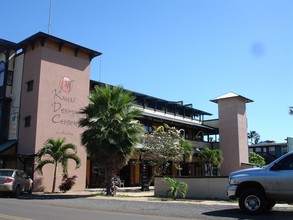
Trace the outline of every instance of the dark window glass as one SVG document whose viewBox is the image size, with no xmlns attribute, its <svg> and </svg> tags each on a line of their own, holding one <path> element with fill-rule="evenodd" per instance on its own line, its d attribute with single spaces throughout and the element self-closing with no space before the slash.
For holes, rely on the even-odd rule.
<svg viewBox="0 0 293 220">
<path fill-rule="evenodd" d="M 151 126 L 145 125 L 144 128 L 147 133 L 149 133 L 153 132 L 153 127 Z"/>
<path fill-rule="evenodd" d="M 26 116 L 24 119 L 24 123 L 25 121 L 24 126 L 26 127 L 30 127 L 31 123 L 31 116 Z"/>
<path fill-rule="evenodd" d="M 7 84 L 8 86 L 12 86 L 13 80 L 13 71 L 8 71 L 7 78 Z"/>
<path fill-rule="evenodd" d="M 1 170 L 0 172 L 0 176 L 12 176 L 13 172 L 14 171 L 8 170 Z"/>
<path fill-rule="evenodd" d="M 34 82 L 35 81 L 31 80 L 27 82 L 27 92 L 34 90 L 33 89 Z"/>
<path fill-rule="evenodd" d="M 279 163 L 279 169 L 282 170 L 293 170 L 293 155 L 290 155 L 286 157 L 280 161 L 279 161 L 278 165 Z"/>
<path fill-rule="evenodd" d="M 4 77 L 5 67 L 4 62 L 0 62 L 0 86 L 3 86 L 4 82 Z"/>
</svg>

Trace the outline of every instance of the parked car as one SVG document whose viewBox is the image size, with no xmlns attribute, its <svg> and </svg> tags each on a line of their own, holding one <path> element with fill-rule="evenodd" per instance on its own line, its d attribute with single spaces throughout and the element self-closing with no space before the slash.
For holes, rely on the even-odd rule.
<svg viewBox="0 0 293 220">
<path fill-rule="evenodd" d="M 246 169 L 234 172 L 229 175 L 229 184 L 227 188 L 227 194 L 230 199 L 239 199 L 239 206 L 242 211 L 248 214 L 256 214 L 272 209 L 277 202 L 284 202 L 289 204 L 293 204 L 293 152 L 289 152 L 274 161 L 268 165 L 262 168 L 254 168 Z"/>
<path fill-rule="evenodd" d="M 22 193 L 27 191 L 30 195 L 32 191 L 32 185 L 33 181 L 24 171 L 16 169 L 0 169 L 0 193 L 10 193 L 17 197 Z"/>
</svg>

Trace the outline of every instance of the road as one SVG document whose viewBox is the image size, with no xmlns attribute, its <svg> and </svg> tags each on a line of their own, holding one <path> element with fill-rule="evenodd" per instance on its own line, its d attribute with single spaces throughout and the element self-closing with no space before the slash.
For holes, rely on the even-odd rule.
<svg viewBox="0 0 293 220">
<path fill-rule="evenodd" d="M 68 196 L 24 196 L 19 199 L 0 197 L 0 220 L 7 220 L 11 219 L 18 220 L 50 220 L 54 219 L 63 220 L 89 220 L 93 219 L 98 220 L 125 220 L 139 219 L 142 220 L 161 220 L 206 219 L 268 219 L 291 219 L 293 215 L 293 206 L 280 206 L 267 213 L 260 216 L 244 216 L 239 210 L 237 204 L 223 203 L 208 204 L 199 202 L 187 203 L 189 202 L 155 201 L 131 201 L 132 198 L 121 199 L 116 199 L 100 197 Z"/>
</svg>

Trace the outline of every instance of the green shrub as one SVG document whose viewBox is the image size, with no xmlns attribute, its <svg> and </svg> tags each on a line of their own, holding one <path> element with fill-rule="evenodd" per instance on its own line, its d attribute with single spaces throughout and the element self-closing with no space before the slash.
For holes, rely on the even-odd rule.
<svg viewBox="0 0 293 220">
<path fill-rule="evenodd" d="M 169 183 L 169 188 L 165 194 L 174 200 L 176 200 L 179 192 L 181 194 L 184 199 L 185 197 L 187 192 L 188 186 L 185 182 L 182 182 L 176 181 L 173 179 L 169 177 L 165 177 L 164 180 L 165 181 Z"/>
</svg>

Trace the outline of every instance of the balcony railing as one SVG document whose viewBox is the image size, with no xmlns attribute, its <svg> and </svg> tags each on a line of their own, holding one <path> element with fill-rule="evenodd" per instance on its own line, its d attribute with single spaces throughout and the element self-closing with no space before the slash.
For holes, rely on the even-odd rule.
<svg viewBox="0 0 293 220">
<path fill-rule="evenodd" d="M 198 120 L 193 118 L 181 115 L 179 113 L 177 114 L 170 112 L 165 111 L 151 108 L 147 107 L 144 107 L 140 105 L 133 105 L 137 108 L 143 111 L 144 116 L 145 115 L 159 118 L 164 119 L 181 122 L 182 123 L 186 123 L 195 125 L 199 125 L 203 124 Z"/>
</svg>

